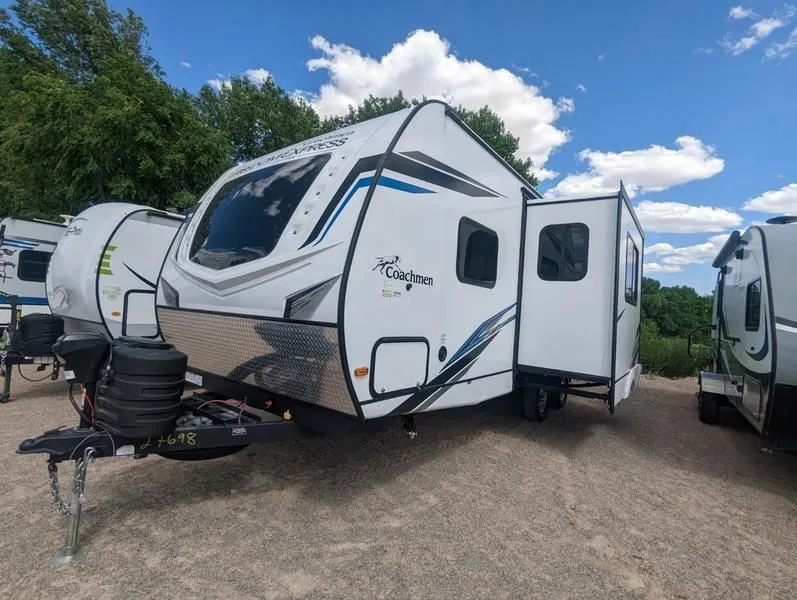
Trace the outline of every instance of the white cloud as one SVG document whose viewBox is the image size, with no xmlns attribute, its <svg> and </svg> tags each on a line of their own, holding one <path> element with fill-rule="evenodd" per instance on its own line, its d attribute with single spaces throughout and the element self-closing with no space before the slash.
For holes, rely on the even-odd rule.
<svg viewBox="0 0 797 600">
<path fill-rule="evenodd" d="M 262 84 L 266 82 L 271 76 L 269 71 L 263 68 L 252 68 L 246 70 L 244 74 L 249 79 L 253 82 L 258 84 Z"/>
<path fill-rule="evenodd" d="M 648 263 L 644 263 L 643 272 L 647 274 L 648 273 L 670 273 L 679 272 L 682 270 L 680 266 L 674 265 L 663 265 L 659 263 L 653 262 Z"/>
<path fill-rule="evenodd" d="M 788 214 L 797 215 L 797 183 L 792 183 L 786 185 L 779 189 L 767 191 L 758 196 L 748 200 L 742 209 L 767 213 Z"/>
<path fill-rule="evenodd" d="M 597 55 L 597 60 L 600 61 L 604 60 L 604 58 L 608 55 L 605 53 L 601 53 Z"/>
<path fill-rule="evenodd" d="M 724 160 L 715 156 L 715 148 L 692 136 L 681 136 L 675 140 L 676 148 L 667 148 L 656 144 L 644 149 L 619 152 L 603 152 L 587 149 L 579 153 L 579 158 L 589 165 L 589 171 L 568 175 L 545 195 L 554 197 L 581 194 L 597 194 L 617 192 L 621 179 L 631 197 L 642 191 L 661 191 L 687 182 L 709 178 L 724 170 Z"/>
<path fill-rule="evenodd" d="M 224 87 L 228 87 L 230 83 L 229 80 L 222 79 L 218 78 L 214 78 L 207 81 L 208 85 L 209 85 L 217 91 L 220 91 Z"/>
<path fill-rule="evenodd" d="M 244 76 L 254 83 L 260 85 L 266 82 L 271 75 L 269 71 L 261 67 L 262 68 L 251 68 L 246 70 L 243 74 Z M 218 91 L 223 87 L 229 87 L 230 83 L 230 79 L 222 74 L 217 72 L 217 77 L 206 81 L 209 85 Z"/>
<path fill-rule="evenodd" d="M 577 91 L 582 92 L 586 92 L 587 90 L 587 89 L 583 84 L 579 83 L 578 83 L 576 87 Z"/>
<path fill-rule="evenodd" d="M 539 75 L 536 73 L 531 71 L 531 69 L 527 67 L 517 65 L 512 61 L 510 64 L 512 68 L 519 72 L 523 73 L 530 77 L 536 77 Z"/>
<path fill-rule="evenodd" d="M 192 68 L 192 64 L 190 62 L 184 61 L 182 61 L 179 63 L 181 67 L 189 69 Z"/>
<path fill-rule="evenodd" d="M 693 245 L 676 247 L 668 243 L 657 243 L 645 248 L 645 256 L 659 256 L 655 262 L 645 264 L 645 269 L 654 273 L 658 268 L 658 272 L 679 272 L 683 266 L 694 264 L 703 264 L 713 260 L 728 238 L 728 234 L 721 234 L 710 237 L 706 242 Z"/>
<path fill-rule="evenodd" d="M 771 60 L 774 59 L 782 59 L 788 57 L 795 48 L 797 48 L 797 27 L 791 31 L 791 32 L 787 39 L 783 42 L 771 44 L 765 51 L 765 59 Z"/>
<path fill-rule="evenodd" d="M 734 19 L 743 19 L 753 17 L 755 14 L 752 9 L 746 8 L 740 5 L 738 5 L 731 8 L 729 12 L 729 16 Z"/>
<path fill-rule="evenodd" d="M 494 69 L 476 60 L 461 59 L 454 54 L 449 43 L 434 31 L 417 30 L 409 35 L 406 40 L 395 44 L 384 56 L 377 58 L 365 55 L 356 49 L 342 44 L 333 44 L 320 35 L 311 39 L 312 47 L 322 55 L 308 61 L 307 66 L 312 71 L 326 70 L 329 77 L 316 94 L 303 94 L 322 116 L 346 113 L 349 105 L 357 105 L 370 94 L 377 96 L 391 95 L 401 91 L 409 98 L 430 97 L 447 97 L 455 103 L 474 110 L 488 104 L 504 120 L 508 129 L 519 138 L 519 157 L 530 158 L 535 162 L 535 175 L 551 177 L 552 173 L 542 168 L 554 150 L 569 141 L 571 133 L 556 126 L 561 115 L 574 109 L 573 99 L 565 98 L 557 100 L 542 95 L 539 87 L 529 84 L 506 68 Z"/>
<path fill-rule="evenodd" d="M 776 30 L 786 26 L 797 13 L 797 9 L 793 5 L 787 4 L 774 13 L 772 17 L 762 18 L 752 24 L 745 35 L 735 40 L 728 36 L 719 42 L 721 47 L 728 53 L 732 55 L 737 56 L 751 49 Z M 733 8 L 730 15 L 733 16 Z"/>
<path fill-rule="evenodd" d="M 714 48 L 708 48 L 700 47 L 702 48 L 697 48 L 694 52 L 694 54 L 698 55 L 705 54 L 711 54 L 715 51 Z"/>
<path fill-rule="evenodd" d="M 665 202 L 643 201 L 636 206 L 636 211 L 645 231 L 661 233 L 689 233 L 718 232 L 740 226 L 743 220 L 740 215 L 724 208 L 707 206 L 697 206 L 676 202 Z"/>
</svg>

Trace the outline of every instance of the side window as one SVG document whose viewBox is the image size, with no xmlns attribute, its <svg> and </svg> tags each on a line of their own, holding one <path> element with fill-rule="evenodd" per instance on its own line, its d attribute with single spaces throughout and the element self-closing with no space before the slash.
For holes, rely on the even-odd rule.
<svg viewBox="0 0 797 600">
<path fill-rule="evenodd" d="M 748 331 L 756 331 L 760 328 L 761 302 L 761 280 L 760 278 L 747 285 L 745 311 L 745 329 Z"/>
<path fill-rule="evenodd" d="M 583 279 L 587 273 L 588 261 L 589 229 L 585 224 L 576 223 L 548 225 L 540 231 L 538 254 L 538 276 L 545 281 L 577 281 Z"/>
<path fill-rule="evenodd" d="M 627 238 L 625 278 L 625 299 L 627 303 L 635 306 L 638 304 L 639 256 L 639 252 L 630 235 Z"/>
<path fill-rule="evenodd" d="M 51 255 L 50 253 L 33 250 L 22 250 L 19 254 L 17 271 L 19 279 L 24 281 L 39 282 L 44 282 L 46 278 L 47 270 Z"/>
<path fill-rule="evenodd" d="M 491 288 L 495 285 L 497 275 L 498 253 L 498 236 L 496 232 L 464 216 L 460 221 L 459 225 L 457 255 L 457 277 L 463 283 Z"/>
</svg>

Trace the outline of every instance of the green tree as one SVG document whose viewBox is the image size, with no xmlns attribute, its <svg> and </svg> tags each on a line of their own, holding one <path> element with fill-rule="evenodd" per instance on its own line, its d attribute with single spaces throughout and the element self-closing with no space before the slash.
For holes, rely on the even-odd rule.
<svg viewBox="0 0 797 600">
<path fill-rule="evenodd" d="M 656 326 L 659 333 L 666 337 L 685 337 L 695 328 L 702 325 L 710 325 L 711 319 L 712 296 L 700 296 L 693 288 L 685 286 L 662 287 L 659 282 L 648 278 L 643 278 L 642 291 L 642 318 L 651 320 Z"/>
<path fill-rule="evenodd" d="M 210 125 L 225 134 L 229 147 L 229 157 L 235 162 L 250 160 L 313 136 L 319 131 L 320 121 L 312 107 L 302 100 L 292 98 L 270 77 L 259 85 L 242 76 L 236 76 L 216 89 L 207 84 L 201 88 L 196 99 L 196 105 L 201 116 Z"/>
<path fill-rule="evenodd" d="M 519 139 L 506 129 L 505 123 L 493 110 L 486 106 L 474 111 L 461 106 L 456 110 L 464 122 L 518 172 L 533 185 L 540 183 L 533 173 L 533 162 L 529 159 L 521 159 L 516 156 L 519 145 Z M 325 118 L 322 123 L 321 130 L 326 132 L 397 111 L 419 103 L 417 99 L 408 100 L 400 90 L 396 95 L 387 97 L 375 97 L 370 95 L 358 106 L 349 106 L 347 115 Z"/>
<path fill-rule="evenodd" d="M 39 216 L 73 213 L 89 203 L 117 199 L 143 203 L 156 207 L 190 204 L 228 164 L 224 137 L 201 120 L 188 94 L 174 90 L 162 78 L 157 62 L 147 54 L 144 39 L 146 31 L 140 19 L 131 13 L 121 16 L 100 0 L 20 0 L 10 7 L 17 19 L 0 9 L 0 82 L 4 83 L 0 96 L 0 211 Z"/>
<path fill-rule="evenodd" d="M 350 105 L 346 115 L 328 117 L 323 120 L 321 127 L 321 132 L 329 132 L 344 127 L 401 110 L 418 103 L 417 99 L 409 101 L 400 90 L 396 95 L 387 97 L 377 97 L 370 95 L 359 105 L 355 107 Z"/>
<path fill-rule="evenodd" d="M 489 145 L 520 174 L 533 185 L 538 185 L 539 181 L 532 172 L 533 162 L 529 159 L 519 159 L 516 154 L 519 147 L 519 139 L 506 129 L 504 121 L 492 110 L 487 105 L 476 111 L 471 111 L 460 106 L 457 110 L 463 121 Z"/>
</svg>

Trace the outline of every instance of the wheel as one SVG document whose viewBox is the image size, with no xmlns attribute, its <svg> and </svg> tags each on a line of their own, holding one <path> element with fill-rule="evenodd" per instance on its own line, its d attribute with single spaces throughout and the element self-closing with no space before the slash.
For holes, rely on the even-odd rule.
<svg viewBox="0 0 797 600">
<path fill-rule="evenodd" d="M 523 414 L 527 419 L 538 422 L 542 422 L 547 418 L 549 410 L 549 392 L 539 388 L 525 388 L 523 392 Z"/>
<path fill-rule="evenodd" d="M 548 405 L 550 410 L 558 410 L 564 408 L 567 402 L 568 394 L 565 392 L 554 392 L 548 391 Z M 568 382 L 567 378 L 556 382 L 557 385 L 566 386 Z"/>
<path fill-rule="evenodd" d="M 698 398 L 698 407 L 699 419 L 706 424 L 716 424 L 719 419 L 719 399 L 717 395 L 700 391 Z"/>
<path fill-rule="evenodd" d="M 195 461 L 210 460 L 220 458 L 234 454 L 248 447 L 248 445 L 234 446 L 180 451 L 167 453 L 167 451 L 158 455 L 168 459 L 184 461 Z"/>
</svg>

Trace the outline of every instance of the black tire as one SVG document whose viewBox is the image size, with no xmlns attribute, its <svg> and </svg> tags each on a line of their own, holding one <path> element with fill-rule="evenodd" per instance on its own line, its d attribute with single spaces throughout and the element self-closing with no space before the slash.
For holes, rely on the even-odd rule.
<svg viewBox="0 0 797 600">
<path fill-rule="evenodd" d="M 243 445 L 239 446 L 234 446 L 181 451 L 166 453 L 161 453 L 158 455 L 172 460 L 189 461 L 197 461 L 210 460 L 225 457 L 241 451 L 248 447 L 248 445 Z"/>
<path fill-rule="evenodd" d="M 523 413 L 525 418 L 537 422 L 542 422 L 548 417 L 549 411 L 549 405 L 550 393 L 539 388 L 528 387 L 523 390 Z"/>
<path fill-rule="evenodd" d="M 550 410 L 559 410 L 565 407 L 569 395 L 565 392 L 556 392 L 548 391 L 548 405 Z M 563 379 L 555 382 L 556 385 L 565 386 L 567 385 L 568 381 L 567 379 Z"/>
<path fill-rule="evenodd" d="M 703 423 L 710 424 L 717 424 L 719 420 L 719 412 L 720 400 L 718 396 L 714 394 L 704 392 L 700 392 L 698 396 L 698 414 L 699 418 Z"/>
</svg>

